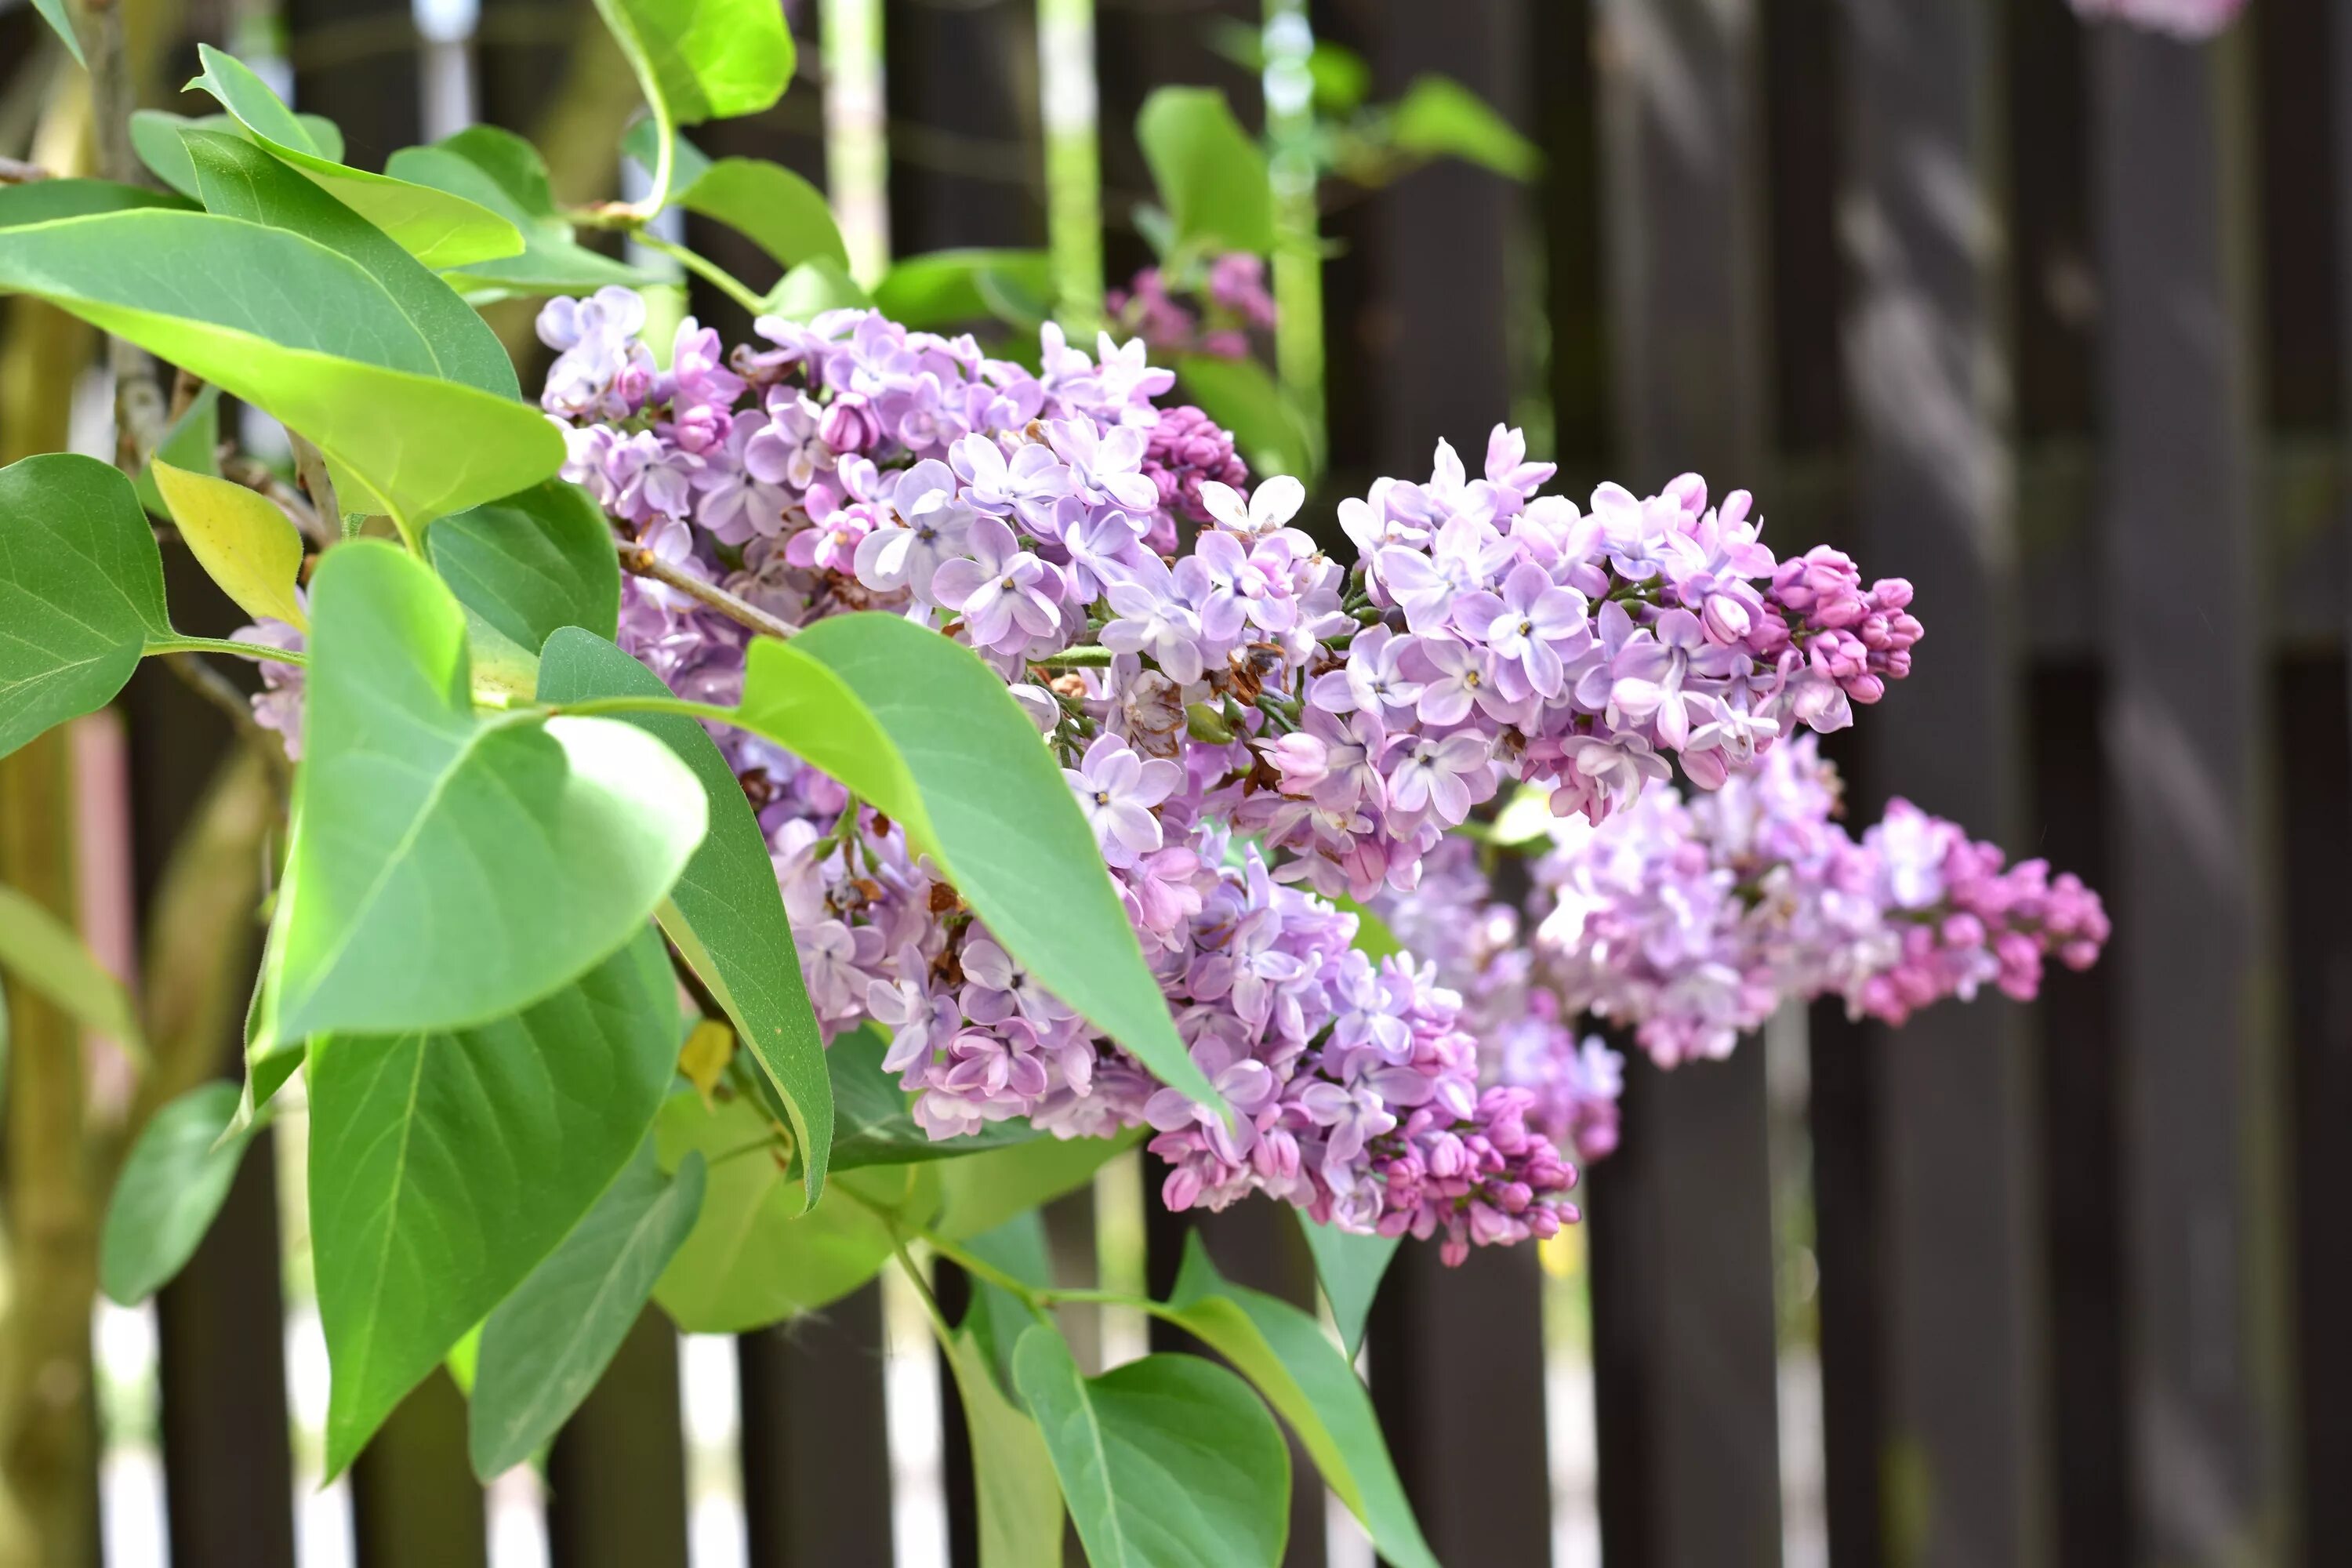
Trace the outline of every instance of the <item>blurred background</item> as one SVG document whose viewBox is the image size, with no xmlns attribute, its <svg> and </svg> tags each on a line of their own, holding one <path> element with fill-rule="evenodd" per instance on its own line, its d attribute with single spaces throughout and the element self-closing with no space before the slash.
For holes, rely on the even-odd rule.
<svg viewBox="0 0 2352 1568">
<path fill-rule="evenodd" d="M 1482 1253 L 1458 1272 L 1408 1247 L 1372 1319 L 1366 1372 L 1405 1480 L 1437 1552 L 1454 1565 L 2325 1564 L 2352 1538 L 2352 732 L 2344 480 L 2352 320 L 2352 9 L 2323 0 L 2261 0 L 2210 44 L 2082 21 L 2054 0 L 800 0 L 801 79 L 772 113 L 702 132 L 704 150 L 775 158 L 828 188 L 859 265 L 947 247 L 1044 247 L 1095 200 L 1113 288 L 1153 258 L 1131 215 L 1150 189 L 1132 120 L 1155 85 L 1220 87 L 1323 237 L 1277 261 L 1278 360 L 1322 514 L 1379 474 L 1422 475 L 1441 436 L 1475 458 L 1496 419 L 1521 425 L 1574 495 L 1607 476 L 1647 492 L 1686 468 L 1756 492 L 1772 545 L 1831 542 L 1916 584 L 1928 636 L 1914 677 L 1833 745 L 1862 822 L 1898 793 L 2105 891 L 2117 942 L 2091 973 L 2054 973 L 2042 1002 L 1945 1007 L 1895 1035 L 1828 1008 L 1784 1016 L 1726 1064 L 1631 1071 L 1622 1149 L 1587 1174 L 1586 1224 L 1543 1248 Z M 976 1563 L 961 1422 L 919 1314 L 894 1279 L 791 1328 L 685 1342 L 651 1315 L 548 1461 L 482 1489 L 467 1472 L 460 1395 L 436 1375 L 344 1479 L 319 1488 L 327 1363 L 308 1284 L 299 1115 L 281 1118 L 194 1263 L 152 1307 L 81 1318 L 90 1281 L 44 1271 L 43 1238 L 96 1223 L 53 1131 L 120 1090 L 99 1058 L 83 1082 L 9 1082 L 0 1173 L 12 1225 L 0 1468 L 116 1568 L 717 1568 Z M 618 193 L 635 88 L 584 0 L 121 0 L 152 106 L 180 109 L 196 38 L 225 43 L 345 132 L 354 163 L 488 120 L 533 137 L 568 202 Z M 247 974 L 258 846 L 236 839 L 229 724 L 197 694 L 150 668 L 114 710 L 0 763 L 0 879 L 66 910 L 121 969 L 157 909 L 203 907 Z M 105 451 L 108 401 L 84 328 L 16 300 L 0 310 L 0 461 L 68 445 Z M 64 167 L 89 125 L 86 91 L 25 0 L 0 0 L 0 154 Z M 1050 1216 L 1067 1268 L 1164 1286 L 1183 1229 L 1132 1155 Z M 1456 135 L 1448 158 L 1350 155 L 1401 143 L 1377 116 L 1434 71 L 1485 100 L 1519 135 Z M 1228 1275 L 1311 1302 L 1312 1273 L 1288 1217 L 1261 1202 L 1202 1222 Z M 1302 1486 L 1289 1563 L 1369 1568 L 1361 1535 Z M 213 882 L 167 879 L 162 852 L 192 819 L 226 835 Z M 170 591 L 184 627 L 223 633 L 242 618 L 181 558 Z M 736 237 L 688 221 L 688 238 L 761 289 L 774 273 Z M 219 1070 L 236 1070 L 235 1010 L 194 995 L 184 1016 L 220 1018 Z M 686 305 L 739 342 L 742 314 L 696 287 Z M 1135 1353 L 1142 1323 L 1094 1323 L 1099 1354 Z M 15 995 L 16 1037 L 69 1024 Z M 529 362 L 530 306 L 492 318 Z"/>
</svg>

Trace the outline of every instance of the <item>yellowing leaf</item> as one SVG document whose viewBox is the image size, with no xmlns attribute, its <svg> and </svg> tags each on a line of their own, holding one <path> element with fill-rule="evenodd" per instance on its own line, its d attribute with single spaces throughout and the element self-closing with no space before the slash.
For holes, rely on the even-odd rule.
<svg viewBox="0 0 2352 1568">
<path fill-rule="evenodd" d="M 308 618 L 295 590 L 303 557 L 302 539 L 291 521 L 274 502 L 240 484 L 177 468 L 159 460 L 152 464 L 152 475 L 185 543 L 204 569 L 233 601 L 256 619 L 274 618 L 308 632 Z"/>
<path fill-rule="evenodd" d="M 706 1107 L 715 1110 L 714 1091 L 734 1052 L 736 1041 L 735 1032 L 728 1024 L 707 1018 L 693 1028 L 679 1055 L 678 1068 L 700 1094 Z"/>
</svg>

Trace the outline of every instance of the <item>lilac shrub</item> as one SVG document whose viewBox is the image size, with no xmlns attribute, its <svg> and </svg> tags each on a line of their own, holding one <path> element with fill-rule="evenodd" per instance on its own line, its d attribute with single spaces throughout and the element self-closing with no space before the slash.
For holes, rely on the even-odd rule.
<svg viewBox="0 0 2352 1568">
<path fill-rule="evenodd" d="M 569 444 L 567 473 L 672 574 L 709 582 L 789 626 L 851 610 L 891 610 L 963 641 L 996 669 L 1060 760 L 1192 1056 L 1236 1114 L 1229 1122 L 1162 1085 L 1022 971 L 901 833 L 826 776 L 751 735 L 719 734 L 771 844 L 812 1003 L 828 1037 L 872 1024 L 929 1133 L 949 1139 L 1016 1116 L 1064 1137 L 1148 1125 L 1172 1207 L 1223 1206 L 1256 1189 L 1352 1231 L 1442 1237 L 1445 1253 L 1549 1235 L 1573 1217 L 1571 1153 L 1593 1158 L 1614 1142 L 1614 1058 L 1573 1028 L 1606 997 L 1560 989 L 1549 952 L 1528 952 L 1502 921 L 1415 931 L 1418 956 L 1366 957 L 1343 900 L 1385 900 L 1408 930 L 1415 889 L 1433 914 L 1467 886 L 1450 833 L 1507 783 L 1539 786 L 1575 832 L 1664 810 L 1672 763 L 1698 786 L 1731 785 L 1793 733 L 1838 728 L 1906 674 L 1919 631 L 1902 580 L 1870 582 L 1825 547 L 1782 562 L 1764 543 L 1745 491 L 1714 503 L 1696 475 L 1647 498 L 1604 485 L 1585 506 L 1539 491 L 1554 471 L 1497 426 L 1477 477 L 1443 443 L 1427 482 L 1382 479 L 1339 510 L 1358 561 L 1343 566 L 1294 524 L 1305 490 L 1280 476 L 1250 488 L 1229 436 L 1195 409 L 1158 405 L 1173 383 L 1138 340 L 1084 352 L 1045 326 L 1037 373 L 862 310 L 757 323 L 761 342 L 724 354 L 715 331 L 682 322 L 661 369 L 634 295 L 612 289 L 547 307 L 541 332 L 559 351 L 541 401 Z M 748 632 L 673 585 L 627 582 L 620 640 L 682 697 L 725 705 L 740 694 Z"/>
</svg>

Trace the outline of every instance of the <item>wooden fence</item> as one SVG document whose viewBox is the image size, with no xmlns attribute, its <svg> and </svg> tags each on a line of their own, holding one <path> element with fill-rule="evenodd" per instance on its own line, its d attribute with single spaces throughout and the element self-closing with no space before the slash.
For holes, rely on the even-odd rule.
<svg viewBox="0 0 2352 1568">
<path fill-rule="evenodd" d="M 1916 583 L 1928 635 L 1915 675 L 1837 747 L 1862 816 L 1895 793 L 2084 875 L 2107 894 L 2118 935 L 2095 972 L 2055 976 L 2039 1005 L 1945 1006 L 1896 1035 L 1815 1011 L 1806 1116 L 1830 1559 L 1836 1565 L 2232 1565 L 2341 1562 L 2352 1526 L 2352 583 L 2342 479 L 2352 404 L 2352 5 L 2264 0 L 2209 47 L 2077 22 L 2060 0 L 1314 0 L 1315 31 L 1361 54 L 1381 95 L 1442 70 L 1498 103 L 1547 154 L 1538 185 L 1440 163 L 1328 215 L 1329 501 L 1512 417 L 1558 457 L 1571 493 L 1605 475 L 1652 489 L 1686 468 L 1753 490 L 1783 548 L 1827 538 Z M 1784 1535 L 1776 1368 L 1783 1341 L 1765 1052 L 1753 1041 L 1727 1064 L 1632 1072 L 1622 1145 L 1586 1183 L 1600 1527 L 1607 1568 L 1714 1568 L 1779 1562 Z M 1369 1376 L 1402 1471 L 1439 1555 L 1465 1568 L 1545 1563 L 1551 1542 L 1538 1267 L 1530 1250 L 1480 1254 L 1459 1271 L 1408 1247 L 1373 1317 Z M 295 1561 L 275 1180 L 266 1143 L 248 1160 L 217 1232 L 161 1301 L 161 1443 L 176 1568 L 278 1568 Z M 1033 0 L 886 0 L 888 221 L 897 250 L 1045 239 Z M 892 1560 L 879 1297 L 870 1289 L 814 1321 L 740 1342 L 742 1486 L 753 1568 Z M 555 1568 L 684 1564 L 688 1510 L 672 1336 L 649 1320 L 552 1454 L 548 1530 Z M 362 1568 L 458 1568 L 485 1560 L 482 1494 L 467 1474 L 458 1395 L 438 1377 L 403 1407 L 352 1479 Z M 1128 126 L 1150 86 L 1211 82 L 1256 122 L 1257 83 L 1206 45 L 1207 22 L 1260 19 L 1256 0 L 1096 0 L 1097 55 L 1112 279 L 1147 258 L 1123 216 L 1146 182 Z M 360 163 L 420 138 L 427 94 L 409 0 L 286 0 L 296 98 L 339 119 Z M 483 0 L 469 47 L 480 116 L 541 131 L 599 62 L 574 50 L 586 0 Z M 227 736 L 209 710 L 151 674 L 127 696 L 140 892 Z M 801 5 L 804 79 L 776 111 L 713 139 L 825 176 L 816 6 Z M 1262 1203 L 1204 1221 L 1227 1272 L 1307 1301 L 1312 1279 L 1283 1217 Z M 949 1413 L 951 1561 L 974 1561 Z M 1323 1564 L 1320 1499 L 1302 1497 L 1291 1563 Z M 1149 1271 L 1163 1281 L 1186 1222 L 1154 1209 Z M 29 54 L 32 17 L 0 12 L 0 70 Z M 190 31 L 217 37 L 251 6 L 191 3 Z M 697 296 L 698 313 L 740 336 L 727 301 Z M 193 574 L 170 584 L 176 609 L 209 602 Z"/>
</svg>

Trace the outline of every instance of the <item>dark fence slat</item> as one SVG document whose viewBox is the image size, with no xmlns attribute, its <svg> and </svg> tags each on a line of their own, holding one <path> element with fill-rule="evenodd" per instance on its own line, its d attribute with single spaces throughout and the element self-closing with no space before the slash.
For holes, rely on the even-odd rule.
<svg viewBox="0 0 2352 1568">
<path fill-rule="evenodd" d="M 890 1464 L 884 1400 L 884 1330 L 879 1283 L 868 1286 L 814 1315 L 738 1338 L 742 1398 L 742 1469 L 751 1568 L 815 1568 L 892 1561 Z"/>
<path fill-rule="evenodd" d="M 1034 10 L 1013 0 L 886 0 L 885 28 L 891 163 L 889 204 L 893 254 L 909 255 L 958 246 L 1042 246 L 1045 233 L 1044 176 L 1037 88 L 1038 64 Z"/>
<path fill-rule="evenodd" d="M 643 1312 L 593 1394 L 560 1432 L 549 1457 L 547 1521 L 552 1561 L 562 1568 L 685 1568 L 688 1561 L 688 1507 L 677 1332 L 657 1309 Z"/>
<path fill-rule="evenodd" d="M 1780 1538 L 1774 1300 L 1764 1062 L 1759 1042 L 1750 1041 L 1729 1061 L 1664 1073 L 1631 1062 L 1622 1146 L 1590 1178 L 1603 1552 L 1612 1568 L 1777 1563 Z M 1760 127 L 1754 89 L 1753 7 L 1691 0 L 1609 0 L 1601 7 L 1615 390 L 1626 483 L 1653 489 L 1684 468 L 1699 468 L 1719 490 L 1755 481 L 1763 444 L 1761 266 L 1763 242 L 1753 156 Z"/>
<path fill-rule="evenodd" d="M 1855 287 L 1844 331 L 1851 401 L 1855 416 L 1856 522 L 1865 571 L 1911 578 L 1934 637 L 1910 679 L 1861 720 L 1869 821 L 1893 795 L 1958 821 L 1973 835 L 2015 844 L 2021 795 L 2013 487 L 2000 414 L 2004 397 L 1993 158 L 1994 14 L 1973 0 L 1852 0 L 1846 9 L 1847 180 L 1841 227 Z M 1882 1377 L 1886 1445 L 1904 1458 L 1857 1455 L 1889 1489 L 1883 1548 L 1902 1563 L 2023 1564 L 2044 1560 L 2041 1254 L 2032 1213 L 2036 1142 L 2020 1010 L 1990 994 L 1970 1005 L 1928 1009 L 1901 1030 L 1866 1030 L 1877 1080 Z"/>
<path fill-rule="evenodd" d="M 2250 345 L 2241 129 L 2240 40 L 2201 48 L 2111 25 L 2092 38 L 2096 208 L 2101 245 L 2108 757 L 2116 838 L 2120 986 L 2136 1557 L 2146 1563 L 2216 1564 L 2279 1554 L 2284 1546 L 2286 1458 L 2277 1358 L 2284 1353 L 2277 1185 L 2265 1166 L 2280 1149 L 2273 1048 L 2263 998 L 2274 990 L 2265 800 L 2256 780 L 2269 744 L 2257 592 Z"/>
<path fill-rule="evenodd" d="M 355 1461 L 350 1473 L 357 1568 L 487 1568 L 488 1553 L 484 1497 L 468 1467 L 466 1400 L 445 1372 L 436 1370 L 398 1407 Z"/>
</svg>

